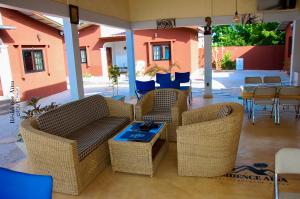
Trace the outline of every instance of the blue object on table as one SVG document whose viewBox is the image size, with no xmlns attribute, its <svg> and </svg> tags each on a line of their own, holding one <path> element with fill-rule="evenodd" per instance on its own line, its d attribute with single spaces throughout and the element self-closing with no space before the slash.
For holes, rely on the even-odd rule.
<svg viewBox="0 0 300 199">
<path fill-rule="evenodd" d="M 170 81 L 171 79 L 171 74 L 169 73 L 164 74 L 160 73 L 156 73 L 156 81 L 158 84 L 162 84 L 160 83 L 163 82 Z"/>
<path fill-rule="evenodd" d="M 136 80 L 136 92 L 135 90 L 137 98 L 139 99 L 148 92 L 154 90 L 155 90 L 155 82 L 154 80 L 146 81 L 140 81 Z"/>
<path fill-rule="evenodd" d="M 36 175 L 18 172 L 3 168 L 0 168 L 0 198 L 7 199 L 52 199 L 52 191 L 53 181 L 51 176 Z"/>
<path fill-rule="evenodd" d="M 190 72 L 186 72 L 182 73 L 178 72 L 175 72 L 175 80 L 179 82 L 180 83 L 186 83 L 190 82 L 190 85 L 188 86 L 180 86 L 180 88 L 179 89 L 183 91 L 190 90 L 191 88 Z M 191 104 L 192 96 L 192 92 L 190 92 L 189 95 L 189 104 Z"/>
<path fill-rule="evenodd" d="M 157 128 L 153 128 L 150 130 L 146 132 L 144 132 L 139 130 L 139 126 L 143 124 L 143 122 L 134 122 L 121 132 L 113 139 L 116 141 L 124 141 L 122 142 L 128 141 L 147 142 L 151 141 L 151 140 L 160 130 L 163 126 L 163 123 L 158 123 L 157 122 L 158 126 Z"/>
</svg>

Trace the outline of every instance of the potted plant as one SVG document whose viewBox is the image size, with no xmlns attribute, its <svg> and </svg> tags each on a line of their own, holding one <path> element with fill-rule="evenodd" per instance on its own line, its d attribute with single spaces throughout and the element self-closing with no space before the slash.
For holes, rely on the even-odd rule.
<svg viewBox="0 0 300 199">
<path fill-rule="evenodd" d="M 117 96 L 118 94 L 118 79 L 120 76 L 120 71 L 118 66 L 116 65 L 112 66 L 110 66 L 109 69 L 109 79 L 111 80 L 112 84 L 113 92 L 113 96 L 115 96 L 115 86 L 117 86 L 116 93 L 117 91 Z"/>
<path fill-rule="evenodd" d="M 151 79 L 157 75 L 155 74 L 160 72 L 167 73 L 172 73 L 172 69 L 175 68 L 180 68 L 180 66 L 175 63 L 170 65 L 166 68 L 167 67 L 162 67 L 155 64 L 155 65 L 147 69 L 144 74 L 150 76 L 150 80 Z M 173 75 L 172 78 L 174 78 Z"/>
</svg>

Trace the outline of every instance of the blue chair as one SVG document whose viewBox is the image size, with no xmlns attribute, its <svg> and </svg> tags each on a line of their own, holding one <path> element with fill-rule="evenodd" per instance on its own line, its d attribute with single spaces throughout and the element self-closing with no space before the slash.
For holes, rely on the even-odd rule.
<svg viewBox="0 0 300 199">
<path fill-rule="evenodd" d="M 158 88 L 169 88 L 178 89 L 179 91 L 180 87 L 180 83 L 179 82 L 175 80 L 175 81 L 170 80 L 172 79 L 161 79 L 160 82 L 160 87 Z"/>
<path fill-rule="evenodd" d="M 146 81 L 140 81 L 136 80 L 136 90 L 135 92 L 138 99 L 138 100 L 144 95 L 148 92 L 154 90 L 155 90 L 155 82 L 154 80 Z"/>
<path fill-rule="evenodd" d="M 188 92 L 189 100 L 189 104 L 191 104 L 192 100 L 192 92 L 190 76 L 190 72 L 186 72 L 182 73 L 178 72 L 175 72 L 175 80 L 179 82 L 180 83 L 190 83 L 190 85 L 188 86 L 180 86 L 180 90 L 187 92 Z"/>
<path fill-rule="evenodd" d="M 171 73 L 166 73 L 164 74 L 160 73 L 156 73 L 156 81 L 158 84 L 162 84 L 160 83 L 163 82 L 170 81 L 171 79 Z"/>
<path fill-rule="evenodd" d="M 46 176 L 29 174 L 18 172 L 3 168 L 0 168 L 0 198 L 11 199 L 52 199 L 52 191 L 53 181 L 51 176 Z"/>
</svg>

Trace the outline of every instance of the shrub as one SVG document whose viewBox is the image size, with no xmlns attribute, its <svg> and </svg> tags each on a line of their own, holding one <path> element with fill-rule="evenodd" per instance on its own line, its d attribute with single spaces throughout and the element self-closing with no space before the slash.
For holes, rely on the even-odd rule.
<svg viewBox="0 0 300 199">
<path fill-rule="evenodd" d="M 236 68 L 236 64 L 234 60 L 232 60 L 231 55 L 229 52 L 225 52 L 221 60 L 221 66 L 222 70 L 235 70 Z"/>
<path fill-rule="evenodd" d="M 23 119 L 34 118 L 35 118 L 40 115 L 44 113 L 54 109 L 58 107 L 60 105 L 53 102 L 49 105 L 48 105 L 41 107 L 41 104 L 39 104 L 40 97 L 32 97 L 30 101 L 28 101 L 26 107 L 30 107 L 31 109 L 23 111 L 24 114 L 26 114 L 22 116 Z"/>
<path fill-rule="evenodd" d="M 118 77 L 120 77 L 120 71 L 118 66 L 114 65 L 115 66 L 110 66 L 109 69 L 109 77 L 111 80 L 113 85 L 119 84 L 118 83 Z"/>
</svg>

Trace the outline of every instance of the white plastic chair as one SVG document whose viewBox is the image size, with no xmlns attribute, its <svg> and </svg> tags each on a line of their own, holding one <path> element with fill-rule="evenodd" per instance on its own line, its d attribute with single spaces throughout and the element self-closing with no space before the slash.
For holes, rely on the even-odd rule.
<svg viewBox="0 0 300 199">
<path fill-rule="evenodd" d="M 279 186 L 278 182 L 279 178 L 279 174 L 300 174 L 300 149 L 294 148 L 283 148 L 278 151 L 275 156 L 275 166 L 274 187 L 274 193 L 275 199 L 299 199 L 300 197 L 300 193 L 289 193 L 285 192 L 279 193 Z"/>
<path fill-rule="evenodd" d="M 257 84 L 258 85 L 263 83 L 263 81 L 261 77 L 257 76 L 253 77 L 245 77 L 244 82 L 246 84 Z"/>
<path fill-rule="evenodd" d="M 279 76 L 264 76 L 263 79 L 263 83 L 266 84 L 270 84 L 281 85 L 282 81 L 281 82 L 281 77 Z"/>
<path fill-rule="evenodd" d="M 283 111 L 285 106 L 293 106 L 295 110 L 296 115 L 296 119 L 300 118 L 299 117 L 300 105 L 300 100 L 296 97 L 299 97 L 300 95 L 300 87 L 281 87 L 278 94 L 277 115 L 278 113 L 277 119 L 278 119 L 277 123 L 280 124 L 280 107 L 283 107 Z"/>
<path fill-rule="evenodd" d="M 276 97 L 277 87 L 258 87 L 256 88 L 255 88 L 253 97 L 252 102 L 251 110 L 252 112 L 252 122 L 254 125 L 255 121 L 256 106 L 263 106 L 266 110 L 267 106 L 271 106 L 272 110 L 271 111 L 271 116 L 272 118 L 274 112 L 274 123 L 278 122 L 277 121 L 276 99 Z M 265 113 L 264 115 L 266 115 Z"/>
</svg>

